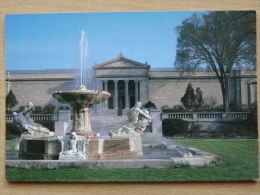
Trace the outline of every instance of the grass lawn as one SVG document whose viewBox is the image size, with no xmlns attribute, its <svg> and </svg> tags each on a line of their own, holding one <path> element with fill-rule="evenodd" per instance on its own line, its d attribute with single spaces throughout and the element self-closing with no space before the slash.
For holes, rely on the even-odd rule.
<svg viewBox="0 0 260 195">
<path fill-rule="evenodd" d="M 175 139 L 170 141 L 176 144 L 185 145 L 195 147 L 222 156 L 223 161 L 220 165 L 200 167 L 184 167 L 168 169 L 155 169 L 151 168 L 135 169 L 102 169 L 70 168 L 44 169 L 22 169 L 7 167 L 6 170 L 6 179 L 10 181 L 90 181 L 94 182 L 119 181 L 131 182 L 136 181 L 215 181 L 246 180 L 258 179 L 258 151 L 257 140 L 207 140 Z"/>
</svg>

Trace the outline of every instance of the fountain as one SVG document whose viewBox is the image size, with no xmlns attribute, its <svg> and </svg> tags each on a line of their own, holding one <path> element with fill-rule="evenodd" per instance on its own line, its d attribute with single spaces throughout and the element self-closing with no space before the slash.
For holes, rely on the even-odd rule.
<svg viewBox="0 0 260 195">
<path fill-rule="evenodd" d="M 91 107 L 95 104 L 97 104 L 106 100 L 111 96 L 108 92 L 104 91 L 92 90 L 87 89 L 84 85 L 80 85 L 77 90 L 65 91 L 59 91 L 54 93 L 53 96 L 58 102 L 65 104 L 69 104 L 72 108 L 73 112 L 72 117 L 73 115 L 73 124 L 72 131 L 76 132 L 77 134 L 91 137 L 96 135 L 92 132 L 90 120 L 90 111 Z"/>
<path fill-rule="evenodd" d="M 136 106 L 132 113 L 134 113 L 138 110 L 137 116 L 135 113 L 127 126 L 123 126 L 117 133 L 111 133 L 110 136 L 100 138 L 96 132 L 92 130 L 90 121 L 91 109 L 93 105 L 98 104 L 108 99 L 112 95 L 106 91 L 90 90 L 84 84 L 84 75 L 83 73 L 87 48 L 85 42 L 86 40 L 84 31 L 81 32 L 80 49 L 80 78 L 79 87 L 74 90 L 53 92 L 53 96 L 59 103 L 71 105 L 73 118 L 72 123 L 72 130 L 63 136 L 55 136 L 51 133 L 36 137 L 35 134 L 31 134 L 27 129 L 28 134 L 22 136 L 20 143 L 20 148 L 19 153 L 21 158 L 32 159 L 49 159 L 72 160 L 99 159 L 112 159 L 133 158 L 143 156 L 142 147 L 141 134 L 142 132 L 149 123 L 143 119 L 147 117 L 151 120 L 149 115 L 140 110 L 141 103 L 138 103 L 138 109 Z M 143 113 L 144 117 L 140 121 L 138 118 L 139 113 Z M 37 129 L 42 135 L 44 130 L 42 127 Z M 135 131 L 136 126 L 139 126 L 139 130 Z M 37 146 L 32 149 L 32 145 Z M 19 115 L 24 116 L 20 112 Z M 19 120 L 16 122 L 21 124 Z"/>
<path fill-rule="evenodd" d="M 100 137 L 91 127 L 91 106 L 105 101 L 112 95 L 106 91 L 92 90 L 88 89 L 84 84 L 84 76 L 83 71 L 87 48 L 85 42 L 85 32 L 82 30 L 80 45 L 80 80 L 78 88 L 74 90 L 64 91 L 58 91 L 53 93 L 53 97 L 59 102 L 63 104 L 69 104 L 72 109 L 72 114 L 73 118 L 71 131 L 62 136 L 54 136 L 53 132 L 34 122 L 30 116 L 30 112 L 32 109 L 32 104 L 28 104 L 28 108 L 23 112 L 14 114 L 14 121 L 27 131 L 27 133 L 22 134 L 20 142 L 19 153 L 19 157 L 23 159 L 43 159 L 73 161 L 75 162 L 84 160 L 88 166 L 92 167 L 91 160 L 95 160 L 95 166 L 106 167 L 104 166 L 121 168 L 126 167 L 138 168 L 145 167 L 173 167 L 177 164 L 204 165 L 218 162 L 220 158 L 218 156 L 192 148 L 162 144 L 143 146 L 141 137 L 146 127 L 151 123 L 152 119 L 149 114 L 149 111 L 141 108 L 141 102 L 136 102 L 135 106 L 129 110 L 128 117 L 128 123 L 112 133 L 112 130 L 107 137 Z M 105 162 L 99 160 L 116 160 L 117 161 L 106 161 Z"/>
</svg>

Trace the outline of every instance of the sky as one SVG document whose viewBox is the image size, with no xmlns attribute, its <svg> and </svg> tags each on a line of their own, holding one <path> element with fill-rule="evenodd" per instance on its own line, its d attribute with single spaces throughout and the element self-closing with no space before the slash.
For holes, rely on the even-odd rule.
<svg viewBox="0 0 260 195">
<path fill-rule="evenodd" d="M 55 69 L 67 69 L 79 67 L 80 61 L 80 49 L 79 44 L 81 37 L 81 30 L 85 31 L 88 42 L 88 55 L 85 66 L 90 67 L 96 63 L 98 64 L 108 60 L 116 58 L 120 52 L 127 58 L 143 63 L 147 62 L 152 68 L 163 67 L 172 67 L 175 59 L 176 46 L 177 36 L 176 27 L 181 24 L 184 19 L 191 16 L 194 12 L 117 12 L 104 13 L 77 13 L 55 14 L 25 14 L 7 15 L 5 18 L 5 64 L 7 70 L 32 70 Z"/>
</svg>

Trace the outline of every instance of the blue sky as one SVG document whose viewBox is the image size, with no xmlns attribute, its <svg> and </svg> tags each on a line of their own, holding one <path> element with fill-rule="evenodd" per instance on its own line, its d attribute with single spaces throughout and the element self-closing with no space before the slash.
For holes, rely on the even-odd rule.
<svg viewBox="0 0 260 195">
<path fill-rule="evenodd" d="M 147 62 L 153 67 L 172 67 L 175 58 L 176 42 L 177 35 L 175 28 L 186 18 L 192 15 L 193 12 L 124 12 L 120 13 L 79 13 L 57 14 L 35 14 L 7 15 L 5 18 L 5 62 L 7 70 L 32 70 L 51 69 L 74 68 L 79 66 L 80 57 L 79 44 L 82 29 L 86 32 L 89 46 L 87 65 L 91 66 L 95 63 L 100 63 L 115 58 L 121 51 L 128 58 L 141 62 Z"/>
</svg>

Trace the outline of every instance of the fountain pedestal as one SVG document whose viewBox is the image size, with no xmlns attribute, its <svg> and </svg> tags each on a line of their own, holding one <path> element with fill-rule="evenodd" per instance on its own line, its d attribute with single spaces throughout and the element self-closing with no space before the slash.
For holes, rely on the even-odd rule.
<svg viewBox="0 0 260 195">
<path fill-rule="evenodd" d="M 72 132 L 76 132 L 77 134 L 82 135 L 88 137 L 96 137 L 96 133 L 92 131 L 91 126 L 90 120 L 91 110 L 92 105 L 102 102 L 106 100 L 111 96 L 109 92 L 103 91 L 91 90 L 87 89 L 84 85 L 80 85 L 78 89 L 69 91 L 59 91 L 54 93 L 53 96 L 55 99 L 61 103 L 65 104 L 69 104 L 72 108 L 73 112 L 73 123 Z"/>
<path fill-rule="evenodd" d="M 122 159 L 126 159 L 137 158 L 143 155 L 142 148 L 142 141 L 140 136 L 130 136 L 132 137 L 126 136 L 120 136 L 116 137 L 108 137 L 101 139 L 103 138 L 94 138 L 90 139 L 88 144 L 86 146 L 86 155 L 87 159 L 92 160 L 101 160 Z"/>
</svg>

